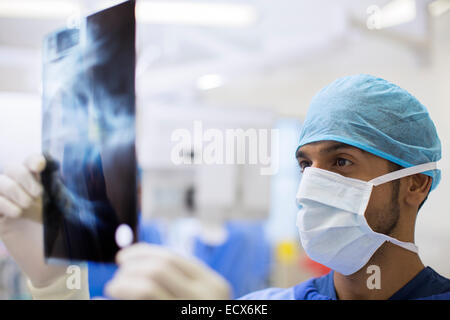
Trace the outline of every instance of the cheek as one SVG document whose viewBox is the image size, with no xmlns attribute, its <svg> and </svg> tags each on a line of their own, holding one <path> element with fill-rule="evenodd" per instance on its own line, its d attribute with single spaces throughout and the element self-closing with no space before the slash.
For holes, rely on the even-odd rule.
<svg viewBox="0 0 450 320">
<path fill-rule="evenodd" d="M 365 213 L 365 217 L 370 227 L 375 231 L 382 229 L 387 218 L 389 214 L 389 210 L 391 201 L 391 190 L 388 185 L 382 185 L 377 187 L 374 187 Z"/>
</svg>

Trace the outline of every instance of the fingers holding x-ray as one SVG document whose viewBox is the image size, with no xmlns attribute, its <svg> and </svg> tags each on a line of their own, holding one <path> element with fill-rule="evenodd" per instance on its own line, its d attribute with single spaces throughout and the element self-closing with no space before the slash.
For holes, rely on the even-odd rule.
<svg viewBox="0 0 450 320">
<path fill-rule="evenodd" d="M 106 293 L 113 298 L 127 300 L 167 300 L 174 299 L 174 296 L 156 282 L 149 279 L 144 278 L 140 276 L 126 275 L 119 273 L 115 276 L 115 280 L 107 285 L 105 289 Z"/>
<path fill-rule="evenodd" d="M 203 272 L 204 265 L 202 262 L 194 260 L 194 257 L 188 260 L 168 249 L 160 246 L 141 243 L 139 243 L 120 251 L 117 255 L 116 260 L 119 265 L 124 265 L 130 262 L 145 261 L 148 259 L 153 259 L 162 264 L 176 268 L 190 278 L 194 278 L 199 273 Z"/>
<path fill-rule="evenodd" d="M 187 272 L 181 268 L 175 267 L 171 261 L 165 257 L 148 257 L 141 256 L 140 258 L 131 260 L 126 263 L 121 265 L 120 269 L 117 275 L 118 284 L 126 284 L 126 288 L 135 277 L 142 280 L 141 282 L 149 282 L 149 287 L 147 292 L 148 299 L 175 299 L 179 297 L 194 297 L 192 290 L 196 279 Z"/>
<path fill-rule="evenodd" d="M 45 168 L 46 164 L 46 161 L 44 156 L 40 154 L 36 154 L 27 158 L 25 162 L 25 166 L 32 172 L 37 174 L 38 173 L 42 172 Z"/>
<path fill-rule="evenodd" d="M 119 252 L 116 260 L 119 265 L 119 269 L 112 281 L 109 282 L 106 288 L 106 293 L 113 298 L 124 299 L 132 299 L 138 295 L 142 299 L 229 299 L 230 294 L 228 284 L 222 277 L 202 263 L 193 258 L 184 258 L 160 246 L 145 244 L 136 244 Z"/>
<path fill-rule="evenodd" d="M 11 204 L 15 205 L 20 210 L 23 208 L 28 208 L 33 200 L 30 194 L 28 194 L 22 186 L 17 181 L 12 179 L 6 175 L 0 175 L 0 193 L 4 200 L 11 202 Z"/>
<path fill-rule="evenodd" d="M 19 207 L 9 200 L 2 196 L 0 196 L 0 217 L 18 217 L 21 213 L 21 208 Z"/>
<path fill-rule="evenodd" d="M 5 168 L 5 175 L 18 184 L 29 196 L 34 198 L 42 195 L 42 187 L 35 176 L 25 165 L 15 165 L 13 166 L 9 166 Z"/>
<path fill-rule="evenodd" d="M 45 161 L 42 156 L 38 155 L 30 157 L 26 160 L 24 165 L 10 165 L 5 167 L 4 172 L 0 176 L 0 214 L 5 217 L 18 217 L 32 209 L 36 212 L 40 203 L 40 198 L 42 194 L 43 190 L 39 180 L 38 174 L 45 166 Z"/>
</svg>

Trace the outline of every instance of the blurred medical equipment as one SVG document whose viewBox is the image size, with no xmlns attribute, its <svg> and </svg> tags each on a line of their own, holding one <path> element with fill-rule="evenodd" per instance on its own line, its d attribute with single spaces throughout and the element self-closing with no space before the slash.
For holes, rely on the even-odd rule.
<svg viewBox="0 0 450 320">
<path fill-rule="evenodd" d="M 248 110 L 240 108 L 216 108 L 205 106 L 186 106 L 182 108 L 169 105 L 161 105 L 157 106 L 148 104 L 140 107 L 141 116 L 139 120 L 138 156 L 142 174 L 142 213 L 144 218 L 170 218 L 194 216 L 202 220 L 221 222 L 232 219 L 263 219 L 267 217 L 270 203 L 270 188 L 271 174 L 264 175 L 264 170 L 276 166 L 277 142 L 272 133 L 274 118 L 270 112 Z M 241 160 L 242 155 L 247 158 Z"/>
</svg>

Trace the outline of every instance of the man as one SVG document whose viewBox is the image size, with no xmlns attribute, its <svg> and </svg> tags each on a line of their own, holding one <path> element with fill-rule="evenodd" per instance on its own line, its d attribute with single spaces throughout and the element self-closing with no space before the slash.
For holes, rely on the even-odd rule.
<svg viewBox="0 0 450 320">
<path fill-rule="evenodd" d="M 414 241 L 415 222 L 418 212 L 428 195 L 439 183 L 440 173 L 435 164 L 441 157 L 441 145 L 434 126 L 425 107 L 406 91 L 384 80 L 366 74 L 340 78 L 320 91 L 313 99 L 300 135 L 300 144 L 296 155 L 303 173 L 297 197 L 300 209 L 297 221 L 302 244 L 309 257 L 333 269 L 328 275 L 310 280 L 288 289 L 272 288 L 248 294 L 245 299 L 450 299 L 450 280 L 441 276 L 421 262 Z M 142 298 L 155 299 L 225 299 L 229 298 L 229 287 L 218 275 L 197 261 L 179 257 L 157 246 L 138 244 L 120 251 L 117 257 L 119 271 L 106 288 L 106 293 L 113 298 L 138 299 Z M 55 297 L 54 291 L 63 294 L 64 274 L 42 263 L 42 257 L 34 256 L 34 267 L 41 268 L 43 276 L 26 267 L 31 263 L 21 253 L 19 242 L 26 242 L 19 226 L 12 223 L 24 218 L 12 218 L 29 214 L 34 199 L 39 201 L 39 185 L 30 172 L 40 172 L 43 162 L 35 159 L 33 164 L 7 172 L 0 180 L 0 194 L 0 212 L 7 216 L 0 234 L 16 260 L 30 278 L 30 287 L 35 297 Z M 73 294 L 68 298 L 84 298 L 87 294 Z M 369 278 L 373 274 L 376 278 L 372 284 Z"/>
</svg>

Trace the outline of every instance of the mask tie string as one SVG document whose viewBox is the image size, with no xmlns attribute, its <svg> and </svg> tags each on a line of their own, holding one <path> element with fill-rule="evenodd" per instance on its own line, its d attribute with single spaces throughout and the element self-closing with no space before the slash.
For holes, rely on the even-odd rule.
<svg viewBox="0 0 450 320">
<path fill-rule="evenodd" d="M 437 162 L 431 162 L 427 163 L 402 169 L 389 173 L 373 179 L 367 182 L 376 186 L 380 185 L 384 183 L 388 182 L 408 176 L 415 174 L 420 173 L 431 170 L 437 169 Z"/>
</svg>

